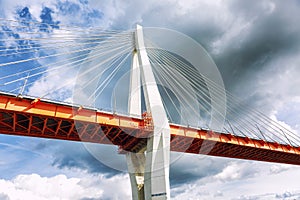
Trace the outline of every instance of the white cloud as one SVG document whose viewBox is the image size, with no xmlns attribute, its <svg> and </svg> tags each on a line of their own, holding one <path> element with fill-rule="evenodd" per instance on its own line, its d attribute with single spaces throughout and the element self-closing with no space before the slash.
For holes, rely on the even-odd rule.
<svg viewBox="0 0 300 200">
<path fill-rule="evenodd" d="M 195 181 L 189 184 L 180 184 L 171 190 L 172 199 L 178 200 L 185 199 L 218 199 L 222 200 L 226 199 L 230 199 L 242 196 L 240 199 L 253 198 L 254 194 L 257 194 L 261 197 L 258 199 L 263 199 L 261 196 L 267 193 L 271 193 L 270 199 L 275 199 L 276 194 L 282 194 L 287 191 L 291 192 L 296 191 L 298 187 L 297 178 L 300 174 L 299 168 L 288 165 L 283 165 L 268 163 L 241 161 L 224 159 L 231 162 L 222 169 L 219 165 L 223 166 L 225 162 L 216 162 L 223 159 L 208 157 L 197 162 L 197 155 L 190 155 L 190 158 L 184 160 L 185 165 L 179 165 L 180 168 L 191 170 L 195 175 L 203 174 L 202 178 L 195 179 Z M 81 193 L 82 189 L 92 192 L 94 189 L 98 192 L 100 199 L 129 199 L 131 194 L 129 180 L 127 175 L 120 175 L 109 178 L 96 174 L 90 174 L 85 171 L 77 169 L 65 169 L 59 170 L 48 166 L 44 166 L 46 171 L 53 175 L 45 176 L 46 172 L 42 172 L 40 168 L 32 170 L 45 175 L 22 175 L 10 180 L 0 180 L 13 187 L 13 191 L 24 190 L 26 194 L 39 195 L 38 197 L 34 196 L 32 198 L 38 198 L 43 199 L 48 193 L 42 189 L 30 189 L 30 186 L 36 184 L 38 181 L 46 186 L 49 184 L 49 188 L 55 187 L 60 180 L 68 187 L 77 188 L 76 193 L 79 197 L 83 197 L 87 193 Z M 51 162 L 52 156 L 43 159 L 37 160 L 31 164 L 27 163 L 27 167 L 41 165 L 47 160 Z M 222 170 L 216 175 L 210 171 L 215 169 L 216 167 Z M 40 152 L 52 152 L 54 147 L 52 146 Z M 63 176 L 55 176 L 51 171 L 56 171 L 56 174 L 66 174 Z M 2 192 L 4 197 L 10 194 L 0 191 L 0 195 Z M 190 165 L 189 160 L 197 164 Z M 16 183 L 22 188 L 18 188 Z M 32 143 L 32 147 L 36 143 Z M 22 146 L 29 146 L 24 144 Z M 65 196 L 58 196 L 62 198 Z M 111 189 L 113 186 L 114 190 Z"/>
<path fill-rule="evenodd" d="M 65 68 L 69 67 L 71 66 L 66 66 L 68 67 L 56 70 L 52 70 L 51 71 L 51 67 L 47 68 L 48 72 L 44 74 L 43 75 L 43 76 L 33 83 L 29 88 L 28 94 L 32 96 L 39 97 L 48 98 L 63 101 L 70 98 L 73 87 L 76 80 L 76 70 L 73 69 L 69 70 Z"/>
<path fill-rule="evenodd" d="M 211 176 L 207 176 L 198 180 L 191 184 L 183 184 L 171 190 L 171 194 L 173 194 L 173 199 L 216 199 L 224 200 L 231 199 L 253 199 L 262 200 L 269 199 L 267 200 L 284 199 L 282 197 L 287 194 L 292 194 L 288 199 L 299 198 L 299 186 L 297 178 L 299 176 L 300 172 L 299 168 L 287 165 L 257 162 L 241 161 L 233 161 L 218 174 Z"/>
<path fill-rule="evenodd" d="M 80 183 L 80 179 L 72 178 L 68 178 L 64 175 L 58 175 L 54 177 L 49 178 L 45 177 L 41 177 L 35 173 L 31 175 L 18 175 L 15 179 L 8 181 L 4 180 L 0 180 L 0 193 L 7 195 L 11 199 L 73 199 L 81 199 L 82 197 L 95 198 L 100 198 L 103 192 L 100 188 L 97 192 L 90 188 L 84 188 Z"/>
<path fill-rule="evenodd" d="M 216 175 L 215 178 L 220 180 L 223 181 L 231 181 L 236 179 L 240 179 L 241 177 L 241 172 L 242 166 L 237 164 L 238 163 L 233 163 L 235 164 L 229 165 L 225 168 L 224 168 L 222 172 Z"/>
<path fill-rule="evenodd" d="M 121 176 L 115 176 L 111 178 L 106 178 L 102 176 L 97 175 L 92 175 L 86 174 L 86 177 L 82 178 L 69 178 L 64 175 L 58 175 L 51 177 L 42 177 L 37 174 L 32 174 L 28 175 L 19 175 L 12 180 L 8 180 L 0 179 L 0 191 L 1 197 L 7 197 L 12 200 L 18 199 L 47 200 L 54 200 L 63 199 L 67 200 L 71 199 L 78 200 L 86 198 L 87 199 L 130 199 L 131 191 L 127 188 L 123 186 L 128 184 L 129 180 L 127 176 L 119 175 Z"/>
</svg>

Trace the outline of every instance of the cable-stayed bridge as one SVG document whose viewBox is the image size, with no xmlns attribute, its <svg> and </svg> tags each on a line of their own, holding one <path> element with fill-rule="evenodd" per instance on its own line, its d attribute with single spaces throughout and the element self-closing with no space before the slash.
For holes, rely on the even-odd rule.
<svg viewBox="0 0 300 200">
<path fill-rule="evenodd" d="M 144 29 L 140 26 L 131 31 L 112 31 L 63 26 L 59 27 L 41 23 L 9 20 L 2 19 L 3 27 L 1 32 L 0 67 L 0 86 L 2 91 L 0 95 L 0 133 L 5 134 L 88 142 L 116 145 L 120 147 L 120 152 L 126 155 L 131 182 L 133 199 L 170 199 L 169 178 L 169 157 L 170 151 L 281 163 L 300 165 L 300 137 L 288 128 L 277 122 L 258 110 L 249 107 L 225 90 L 215 65 L 204 49 L 189 38 L 181 34 L 162 29 Z"/>
</svg>

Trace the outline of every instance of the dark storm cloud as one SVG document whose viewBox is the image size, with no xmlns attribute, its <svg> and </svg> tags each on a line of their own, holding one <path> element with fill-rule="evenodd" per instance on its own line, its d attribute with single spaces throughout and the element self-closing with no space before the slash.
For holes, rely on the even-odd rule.
<svg viewBox="0 0 300 200">
<path fill-rule="evenodd" d="M 0 194 L 0 200 L 9 200 L 10 199 L 8 195 L 1 193 Z"/>
<path fill-rule="evenodd" d="M 219 55 L 214 55 L 214 58 L 223 76 L 227 88 L 232 89 L 240 83 L 242 84 L 243 80 L 252 77 L 261 70 L 266 67 L 268 63 L 286 54 L 294 54 L 296 50 L 299 50 L 300 38 L 300 28 L 299 24 L 300 15 L 298 7 L 299 3 L 296 1 L 289 1 L 289 4 L 281 1 L 255 1 L 255 3 L 246 1 L 231 1 L 229 8 L 230 12 L 234 14 L 237 19 L 241 19 L 243 21 L 242 25 L 249 23 L 249 28 L 247 28 L 245 32 L 241 32 L 230 39 L 227 44 L 223 44 L 226 46 Z"/>
<path fill-rule="evenodd" d="M 48 153 L 52 155 L 52 165 L 61 169 L 65 168 L 72 169 L 77 169 L 86 170 L 90 173 L 102 173 L 108 178 L 121 173 L 120 171 L 114 169 L 109 167 L 102 163 L 98 160 L 91 154 L 90 154 L 82 143 L 77 142 L 55 141 L 51 140 L 49 141 L 45 140 L 36 144 L 31 148 L 36 151 Z M 103 151 L 103 147 L 98 151 L 105 154 Z"/>
<path fill-rule="evenodd" d="M 151 2 L 129 1 L 120 13 L 125 13 L 120 15 L 112 22 L 111 27 L 113 29 L 134 29 L 136 23 L 143 25 L 145 27 L 159 27 L 166 28 L 178 31 L 184 33 L 201 43 L 204 47 L 209 48 L 210 43 L 215 39 L 221 36 L 224 32 L 224 28 L 222 24 L 216 19 L 208 19 L 205 13 L 210 11 L 200 3 L 195 5 L 195 7 L 190 11 L 179 11 L 184 9 L 184 5 L 180 5 L 177 3 L 164 2 L 160 1 L 155 2 Z"/>
<path fill-rule="evenodd" d="M 53 162 L 53 165 L 59 168 L 76 168 L 86 170 L 91 173 L 101 173 L 109 177 L 113 176 L 117 174 L 120 174 L 121 172 L 113 169 L 113 168 L 108 167 L 102 163 L 90 154 L 81 143 L 72 143 L 68 144 L 60 145 L 54 154 L 55 158 Z"/>
<path fill-rule="evenodd" d="M 229 0 L 224 2 L 220 5 L 210 6 L 204 2 L 191 5 L 182 3 L 172 4 L 168 2 L 140 3 L 132 1 L 120 7 L 122 9 L 111 25 L 112 28 L 125 29 L 133 28 L 135 23 L 139 23 L 146 27 L 160 27 L 173 29 L 186 34 L 199 42 L 212 56 L 218 66 L 224 80 L 227 89 L 233 91 L 245 83 L 245 79 L 251 79 L 272 61 L 277 59 L 286 54 L 294 54 L 299 47 L 300 35 L 300 26 L 298 26 L 300 17 L 299 6 L 299 1 L 293 0 L 288 3 L 281 1 L 272 0 L 254 1 L 249 2 L 247 1 Z M 215 50 L 214 44 L 218 41 L 219 45 Z M 214 53 L 217 49 L 218 53 Z"/>
<path fill-rule="evenodd" d="M 179 186 L 184 183 L 187 184 L 192 183 L 195 181 L 200 180 L 205 177 L 212 176 L 213 176 L 221 172 L 224 167 L 230 162 L 228 159 L 213 159 L 212 157 L 201 155 L 191 155 L 187 154 L 189 155 L 184 155 L 178 160 L 174 162 L 176 163 L 171 163 L 170 171 L 170 175 L 171 187 L 175 187 Z M 173 155 L 178 155 L 178 153 L 174 153 Z"/>
</svg>

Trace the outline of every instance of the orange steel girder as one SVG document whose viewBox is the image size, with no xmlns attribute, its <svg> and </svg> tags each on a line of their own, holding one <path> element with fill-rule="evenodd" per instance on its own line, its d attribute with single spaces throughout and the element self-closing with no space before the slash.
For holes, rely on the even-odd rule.
<svg viewBox="0 0 300 200">
<path fill-rule="evenodd" d="M 117 145 L 122 149 L 127 151 L 138 152 L 142 150 L 146 145 L 148 136 L 152 133 L 152 128 L 149 124 L 149 117 L 146 122 L 142 119 L 133 118 L 126 116 L 116 115 L 112 113 L 98 111 L 81 107 L 76 107 L 67 104 L 26 97 L 22 98 L 4 93 L 0 93 L 0 133 L 3 134 L 25 136 L 87 142 Z M 288 145 L 269 142 L 237 136 L 231 134 L 219 133 L 207 130 L 184 127 L 179 125 L 171 124 L 171 139 L 170 143 L 171 147 L 171 151 L 183 152 L 197 154 L 204 154 L 216 156 L 281 163 L 300 165 L 300 148 Z"/>
</svg>

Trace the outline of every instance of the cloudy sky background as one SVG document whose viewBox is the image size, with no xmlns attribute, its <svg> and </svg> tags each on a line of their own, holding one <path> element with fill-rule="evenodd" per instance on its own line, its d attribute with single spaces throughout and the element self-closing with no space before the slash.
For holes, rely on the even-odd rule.
<svg viewBox="0 0 300 200">
<path fill-rule="evenodd" d="M 264 112 L 270 117 L 290 126 L 294 130 L 300 132 L 300 78 L 300 28 L 299 24 L 300 16 L 300 2 L 295 0 L 283 1 L 276 0 L 244 1 L 233 0 L 221 1 L 197 0 L 177 1 L 109 1 L 85 0 L 53 1 L 25 0 L 21 2 L 4 0 L 0 0 L 0 18 L 15 19 L 18 11 L 26 7 L 36 20 L 41 22 L 46 19 L 40 16 L 45 7 L 50 8 L 53 22 L 74 26 L 101 27 L 109 29 L 126 30 L 133 28 L 135 24 L 139 23 L 147 27 L 160 27 L 173 29 L 186 34 L 202 44 L 214 59 L 221 73 L 226 89 L 230 91 L 244 101 Z M 112 169 L 99 162 L 87 152 L 82 144 L 78 143 L 19 137 L 0 136 L 0 199 L 16 199 L 25 197 L 32 199 L 128 199 L 131 194 L 128 175 Z M 300 168 L 288 165 L 275 164 L 191 155 L 185 155 L 171 165 L 171 191 L 173 199 L 295 199 L 300 198 L 300 187 L 298 181 L 300 174 Z M 39 90 L 43 89 L 40 84 Z"/>
</svg>

